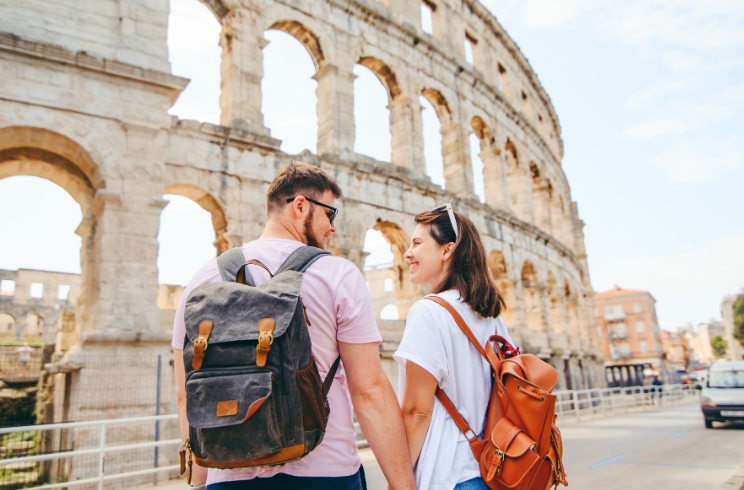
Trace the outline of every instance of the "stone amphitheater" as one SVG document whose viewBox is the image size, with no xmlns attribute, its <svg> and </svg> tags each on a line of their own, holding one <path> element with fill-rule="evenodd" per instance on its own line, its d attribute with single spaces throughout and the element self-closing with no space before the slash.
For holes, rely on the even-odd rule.
<svg viewBox="0 0 744 490">
<path fill-rule="evenodd" d="M 221 24 L 221 119 L 219 125 L 179 119 L 167 113 L 190 80 L 171 75 L 167 43 L 169 0 L 31 0 L 0 3 L 0 178 L 19 175 L 40 176 L 62 187 L 79 203 L 84 217 L 76 233 L 82 237 L 80 286 L 75 308 L 74 349 L 53 367 L 74 377 L 89 355 L 170 354 L 169 333 L 159 328 L 157 238 L 164 193 L 189 197 L 211 214 L 218 252 L 258 237 L 265 221 L 265 190 L 280 165 L 295 157 L 324 168 L 340 182 L 345 193 L 331 250 L 363 268 L 365 230 L 380 230 L 393 250 L 394 296 L 401 318 L 425 291 L 411 285 L 402 252 L 406 251 L 415 213 L 449 201 L 480 228 L 492 269 L 509 305 L 504 317 L 518 346 L 551 362 L 561 372 L 561 389 L 605 386 L 581 221 L 562 167 L 563 145 L 558 117 L 548 96 L 524 55 L 491 13 L 476 0 L 423 0 L 432 17 L 431 34 L 422 29 L 420 0 L 203 0 Z M 262 49 L 268 44 L 263 35 L 269 29 L 285 31 L 303 44 L 316 66 L 318 134 L 316 154 L 287 155 L 264 124 L 261 109 Z M 388 93 L 392 144 L 391 162 L 381 162 L 354 152 L 355 130 L 352 69 L 359 63 L 375 73 Z M 445 189 L 432 183 L 425 170 L 420 95 L 433 104 L 441 125 Z M 392 380 L 397 377 L 391 357 L 406 321 L 379 321 L 385 341 L 380 351 Z M 468 137 L 473 132 L 480 141 L 480 157 L 484 163 L 485 203 L 476 198 Z M 472 48 L 472 63 L 466 61 L 465 44 Z"/>
</svg>

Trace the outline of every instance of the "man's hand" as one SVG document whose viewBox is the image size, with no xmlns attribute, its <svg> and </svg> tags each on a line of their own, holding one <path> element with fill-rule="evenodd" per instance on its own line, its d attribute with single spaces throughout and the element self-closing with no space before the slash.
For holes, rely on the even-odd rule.
<svg viewBox="0 0 744 490">
<path fill-rule="evenodd" d="M 339 350 L 343 363 L 355 412 L 361 428 L 390 486 L 396 490 L 415 490 L 415 482 L 400 408 L 392 387 L 381 365 L 377 344 L 352 344 L 339 342 Z"/>
</svg>

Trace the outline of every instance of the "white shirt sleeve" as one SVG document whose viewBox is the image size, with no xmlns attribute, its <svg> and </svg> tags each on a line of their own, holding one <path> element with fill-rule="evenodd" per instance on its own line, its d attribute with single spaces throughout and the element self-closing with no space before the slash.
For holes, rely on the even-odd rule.
<svg viewBox="0 0 744 490">
<path fill-rule="evenodd" d="M 446 350 L 445 346 L 447 342 L 443 335 L 449 335 L 446 325 L 431 309 L 420 300 L 410 309 L 406 319 L 406 325 L 403 337 L 399 347 L 393 357 L 401 366 L 405 366 L 406 361 L 411 361 L 429 372 L 437 381 L 440 386 L 447 384 L 449 376 Z"/>
</svg>

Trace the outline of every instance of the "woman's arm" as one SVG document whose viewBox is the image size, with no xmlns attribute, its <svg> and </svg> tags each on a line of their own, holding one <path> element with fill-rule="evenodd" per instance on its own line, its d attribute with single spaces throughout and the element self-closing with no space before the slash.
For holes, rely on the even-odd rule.
<svg viewBox="0 0 744 490">
<path fill-rule="evenodd" d="M 431 422 L 437 383 L 436 379 L 426 370 L 407 359 L 405 368 L 406 375 L 402 406 L 403 419 L 412 463 L 415 467 L 422 448 Z"/>
</svg>

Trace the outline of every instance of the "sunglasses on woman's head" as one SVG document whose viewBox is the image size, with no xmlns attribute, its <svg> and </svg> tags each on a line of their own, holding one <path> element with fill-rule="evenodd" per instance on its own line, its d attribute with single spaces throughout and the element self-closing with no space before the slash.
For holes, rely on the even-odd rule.
<svg viewBox="0 0 744 490">
<path fill-rule="evenodd" d="M 454 213 L 453 209 L 450 203 L 447 203 L 431 211 L 433 212 L 441 212 L 445 210 L 447 211 L 452 227 L 455 233 L 456 239 L 459 239 L 459 232 L 457 222 Z"/>
</svg>

